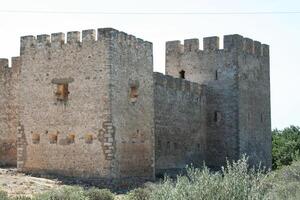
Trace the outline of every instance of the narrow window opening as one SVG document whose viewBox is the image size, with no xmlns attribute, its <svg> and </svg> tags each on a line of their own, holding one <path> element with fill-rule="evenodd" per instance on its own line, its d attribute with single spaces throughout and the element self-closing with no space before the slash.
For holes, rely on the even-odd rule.
<svg viewBox="0 0 300 200">
<path fill-rule="evenodd" d="M 202 150 L 200 148 L 200 144 L 198 142 L 197 147 L 198 151 Z"/>
<path fill-rule="evenodd" d="M 86 134 L 85 137 L 85 143 L 89 144 L 93 143 L 93 135 L 89 134 Z"/>
<path fill-rule="evenodd" d="M 57 98 L 58 101 L 67 101 L 68 99 L 69 92 L 68 88 L 68 84 L 66 83 L 62 83 L 64 84 L 57 84 L 57 90 L 55 94 Z"/>
<path fill-rule="evenodd" d="M 75 143 L 75 134 L 70 134 L 67 136 L 67 140 L 68 144 L 72 144 Z"/>
<path fill-rule="evenodd" d="M 178 148 L 178 143 L 175 142 L 174 145 L 174 149 L 177 150 Z"/>
<path fill-rule="evenodd" d="M 161 148 L 161 142 L 162 141 L 158 140 L 158 147 L 159 151 Z"/>
<path fill-rule="evenodd" d="M 39 144 L 40 140 L 40 134 L 35 133 L 33 134 L 32 135 L 32 140 L 33 144 Z"/>
<path fill-rule="evenodd" d="M 263 122 L 263 113 L 261 113 L 261 122 Z"/>
<path fill-rule="evenodd" d="M 50 144 L 56 144 L 57 142 L 57 137 L 58 139 L 57 134 L 50 134 L 49 137 Z"/>
<path fill-rule="evenodd" d="M 218 80 L 218 71 L 216 69 L 215 74 L 215 80 Z"/>
<path fill-rule="evenodd" d="M 170 142 L 168 140 L 167 145 L 167 150 L 170 151 Z"/>
<path fill-rule="evenodd" d="M 183 70 L 182 69 L 179 73 L 181 79 L 185 79 L 185 71 Z"/>
<path fill-rule="evenodd" d="M 215 111 L 214 114 L 214 122 L 219 123 L 221 120 L 221 113 L 219 111 Z"/>
<path fill-rule="evenodd" d="M 136 102 L 138 97 L 138 88 L 135 86 L 131 86 L 130 89 L 130 99 L 132 103 Z"/>
</svg>

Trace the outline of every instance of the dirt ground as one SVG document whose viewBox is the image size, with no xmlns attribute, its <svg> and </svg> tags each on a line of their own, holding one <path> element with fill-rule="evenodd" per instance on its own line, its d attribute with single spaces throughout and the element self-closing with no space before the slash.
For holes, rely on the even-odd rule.
<svg viewBox="0 0 300 200">
<path fill-rule="evenodd" d="M 7 192 L 10 196 L 24 195 L 28 196 L 32 196 L 32 194 L 40 193 L 63 186 L 59 181 L 42 178 L 38 178 L 29 176 L 21 173 L 18 173 L 17 170 L 12 168 L 8 169 L 1 169 L 0 167 L 0 189 Z"/>
</svg>

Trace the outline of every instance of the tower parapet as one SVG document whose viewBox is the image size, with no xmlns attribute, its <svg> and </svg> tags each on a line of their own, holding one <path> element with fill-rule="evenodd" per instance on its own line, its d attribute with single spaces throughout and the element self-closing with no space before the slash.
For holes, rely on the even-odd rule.
<svg viewBox="0 0 300 200">
<path fill-rule="evenodd" d="M 268 46 L 257 41 L 244 37 L 240 35 L 235 34 L 233 35 L 225 35 L 223 42 L 223 49 L 220 49 L 220 39 L 216 36 L 203 38 L 203 50 L 199 49 L 199 39 L 188 39 L 184 40 L 184 45 L 179 41 L 170 41 L 166 43 L 166 54 L 172 54 L 176 53 L 181 54 L 191 52 L 199 52 L 203 53 L 203 51 L 208 53 L 215 51 L 234 51 L 244 53 L 251 54 L 262 57 L 269 55 L 268 50 Z"/>
<path fill-rule="evenodd" d="M 135 48 L 141 48 L 145 45 L 152 46 L 152 42 L 145 41 L 132 35 L 110 28 L 101 28 L 97 30 L 97 38 L 96 35 L 96 30 L 92 29 L 84 30 L 82 32 L 76 31 L 67 32 L 67 38 L 64 33 L 52 33 L 51 35 L 45 34 L 34 36 L 30 35 L 21 37 L 21 43 L 20 54 L 22 55 L 33 50 L 36 51 L 42 50 L 46 48 L 55 49 L 63 48 L 66 45 L 78 45 L 79 47 L 84 46 L 85 43 L 96 43 L 100 41 L 107 40 L 111 40 L 116 42 L 121 43 L 127 44 Z"/>
<path fill-rule="evenodd" d="M 243 153 L 247 153 L 252 163 L 263 162 L 266 166 L 270 166 L 270 137 L 271 133 L 270 118 L 270 101 L 269 46 L 254 40 L 237 34 L 225 35 L 223 41 L 223 49 L 220 48 L 220 41 L 218 37 L 207 37 L 203 39 L 203 49 L 199 49 L 199 39 L 194 39 L 184 40 L 184 45 L 177 41 L 166 42 L 166 74 L 175 77 L 180 77 L 199 84 L 203 84 L 207 85 L 207 103 L 208 111 L 206 116 L 208 125 L 207 139 L 209 148 L 207 157 L 212 159 L 206 162 L 212 166 L 220 166 L 226 163 L 225 158 L 232 159 L 237 159 Z M 249 145 L 256 146 L 261 146 L 264 148 L 255 148 L 249 151 Z M 256 102 L 255 107 L 252 102 Z M 254 131 L 252 127 L 257 127 Z"/>
</svg>

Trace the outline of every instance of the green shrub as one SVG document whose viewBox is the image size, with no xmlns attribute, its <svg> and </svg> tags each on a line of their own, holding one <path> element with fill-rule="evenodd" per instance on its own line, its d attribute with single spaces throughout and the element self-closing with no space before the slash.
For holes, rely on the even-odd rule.
<svg viewBox="0 0 300 200">
<path fill-rule="evenodd" d="M 204 166 L 203 169 L 198 169 L 191 167 L 187 168 L 187 176 L 178 176 L 176 180 L 173 180 L 167 177 L 160 183 L 155 185 L 149 190 L 144 189 L 140 190 L 134 190 L 127 195 L 130 200 L 179 200 L 183 200 L 187 199 L 191 200 L 214 199 L 230 200 L 233 199 L 262 199 L 267 195 L 269 187 L 266 183 L 268 179 L 269 174 L 259 169 L 249 169 L 247 162 L 247 158 L 243 157 L 241 160 L 231 163 L 227 161 L 227 166 L 223 168 L 221 172 L 211 172 L 208 168 Z"/>
<path fill-rule="evenodd" d="M 31 198 L 30 197 L 22 196 L 19 196 L 11 198 L 11 200 L 31 200 Z"/>
<path fill-rule="evenodd" d="M 111 190 L 106 189 L 102 189 L 92 188 L 90 189 L 85 192 L 85 196 L 90 200 L 112 200 L 114 199 L 114 195 L 109 191 Z"/>
<path fill-rule="evenodd" d="M 300 161 L 296 161 L 298 162 L 293 162 L 290 166 L 286 166 L 280 169 L 273 172 L 272 171 L 272 175 L 269 180 L 269 183 L 272 184 L 272 188 L 269 190 L 268 199 L 280 200 L 283 199 L 300 199 Z"/>
<path fill-rule="evenodd" d="M 47 192 L 42 194 L 37 195 L 32 199 L 37 200 L 89 200 L 87 196 L 86 198 L 84 191 L 81 187 L 73 186 L 67 186 Z"/>
<path fill-rule="evenodd" d="M 272 143 L 272 159 L 273 163 L 272 167 L 273 169 L 277 169 L 285 165 L 290 165 L 298 156 L 299 158 L 300 146 L 300 127 L 292 126 L 291 126 L 281 131 L 277 130 L 278 129 L 273 130 Z"/>
<path fill-rule="evenodd" d="M 7 193 L 5 191 L 1 191 L 0 189 L 0 200 L 8 200 L 9 199 Z"/>
<path fill-rule="evenodd" d="M 150 198 L 151 190 L 148 188 L 138 188 L 136 189 L 135 189 L 131 191 L 130 192 L 127 196 L 126 199 L 129 200 L 149 200 Z"/>
</svg>

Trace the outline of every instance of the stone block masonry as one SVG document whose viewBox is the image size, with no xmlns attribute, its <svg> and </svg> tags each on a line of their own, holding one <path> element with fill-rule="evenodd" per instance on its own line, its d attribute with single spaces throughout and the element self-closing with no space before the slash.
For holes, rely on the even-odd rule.
<svg viewBox="0 0 300 200">
<path fill-rule="evenodd" d="M 269 46 L 238 35 L 228 35 L 224 37 L 224 49 L 219 49 L 219 37 L 208 37 L 203 39 L 203 50 L 199 50 L 199 39 L 193 39 L 184 40 L 184 45 L 177 41 L 171 41 L 166 43 L 166 74 L 175 77 L 181 77 L 183 71 L 185 74 L 185 79 L 194 82 L 207 85 L 206 95 L 207 101 L 207 148 L 209 149 L 206 153 L 207 158 L 206 163 L 212 167 L 218 167 L 225 164 L 226 158 L 235 160 L 245 153 L 250 157 L 251 164 L 257 164 L 261 161 L 266 167 L 271 167 L 271 146 L 270 83 Z"/>
<path fill-rule="evenodd" d="M 206 86 L 190 82 L 183 79 L 161 74 L 154 72 L 154 104 L 155 137 L 156 174 L 172 173 L 172 174 L 183 169 L 188 165 L 192 163 L 197 167 L 202 166 L 205 160 L 206 144 L 206 97 L 205 92 Z"/>
<path fill-rule="evenodd" d="M 0 59 L 0 102 L 1 100 L 0 107 L 0 166 L 15 166 L 17 159 L 17 137 L 16 137 L 18 121 L 18 102 L 17 97 L 18 81 L 20 69 L 20 57 L 15 57 L 11 59 L 11 63 L 12 67 L 8 67 L 8 59 Z"/>
<path fill-rule="evenodd" d="M 16 165 L 20 171 L 36 174 L 47 174 L 80 179 L 96 179 L 110 182 L 120 180 L 153 180 L 155 176 L 168 171 L 177 172 L 190 164 L 200 166 L 204 162 L 212 167 L 221 167 L 226 159 L 233 160 L 237 159 L 244 153 L 250 156 L 250 162 L 255 165 L 261 162 L 268 167 L 271 165 L 270 87 L 269 76 L 269 47 L 258 42 L 238 35 L 224 36 L 224 49 L 219 49 L 219 37 L 204 38 L 203 43 L 204 50 L 199 50 L 199 39 L 188 39 L 182 44 L 178 41 L 166 42 L 166 75 L 153 72 L 153 52 L 151 43 L 111 28 L 96 29 L 89 30 L 21 37 L 20 57 L 12 58 L 12 67 L 8 68 L 8 59 L 0 59 L 0 146 L 0 165 Z"/>
</svg>

